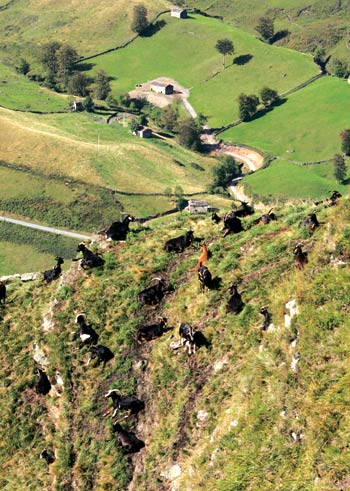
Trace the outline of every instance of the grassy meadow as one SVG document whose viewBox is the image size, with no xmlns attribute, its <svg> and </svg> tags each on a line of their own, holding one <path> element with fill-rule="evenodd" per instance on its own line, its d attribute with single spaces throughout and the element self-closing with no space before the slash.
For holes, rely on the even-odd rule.
<svg viewBox="0 0 350 491">
<path fill-rule="evenodd" d="M 348 186 L 344 184 L 339 184 L 334 177 L 333 172 L 333 163 L 327 163 L 305 166 L 299 166 L 292 163 L 276 159 L 272 162 L 268 168 L 260 170 L 244 178 L 243 182 L 245 193 L 254 199 L 261 200 L 265 202 L 274 202 L 303 199 L 319 199 L 324 198 L 329 195 L 329 189 L 336 189 L 343 194 L 347 194 Z"/>
<path fill-rule="evenodd" d="M 244 143 L 260 149 L 264 152 L 302 162 L 322 160 L 332 158 L 335 153 L 340 153 L 340 143 L 339 132 L 349 126 L 349 119 L 346 109 L 349 105 L 350 99 L 350 85 L 346 81 L 331 77 L 322 77 L 303 89 L 288 96 L 285 103 L 273 108 L 273 110 L 254 120 L 230 129 L 219 135 L 226 141 Z"/>
<path fill-rule="evenodd" d="M 0 109 L 0 127 L 4 138 L 0 143 L 0 150 L 3 160 L 14 165 L 18 164 L 43 174 L 70 177 L 91 184 L 109 187 L 116 190 L 134 193 L 163 193 L 166 188 L 174 189 L 178 185 L 182 186 L 185 193 L 203 192 L 211 179 L 211 169 L 216 163 L 215 159 L 209 158 L 164 141 L 146 141 L 131 135 L 127 129 L 121 127 L 108 125 L 94 121 L 94 117 L 87 114 L 41 115 L 18 114 Z M 191 163 L 198 163 L 205 171 L 192 167 Z M 11 139 L 11 147 L 5 143 Z M 148 212 L 143 210 L 144 217 Z"/>
<path fill-rule="evenodd" d="M 189 217 L 183 214 L 163 222 L 158 221 L 136 234 L 131 233 L 124 245 L 105 252 L 105 270 L 79 271 L 74 262 L 61 287 L 56 282 L 45 287 L 38 281 L 23 285 L 15 282 L 9 285 L 10 303 L 1 308 L 2 319 L 0 362 L 2 404 L 0 410 L 0 435 L 2 443 L 0 481 L 1 489 L 47 489 L 62 491 L 72 484 L 83 491 L 126 489 L 134 471 L 133 482 L 135 489 L 154 491 L 176 484 L 180 490 L 189 491 L 196 489 L 223 491 L 245 489 L 260 491 L 315 490 L 315 475 L 318 489 L 340 488 L 348 473 L 350 423 L 348 418 L 349 340 L 348 323 L 349 267 L 335 269 L 330 258 L 349 260 L 348 200 L 344 200 L 334 209 L 319 208 L 318 216 L 322 225 L 312 236 L 297 224 L 311 210 L 307 204 L 289 205 L 275 210 L 279 220 L 265 227 L 250 226 L 257 215 L 243 219 L 246 232 L 224 238 L 220 228 L 207 217 Z M 103 395 L 112 387 L 124 394 L 135 394 L 145 402 L 145 409 L 137 418 L 130 416 L 120 423 L 145 441 L 145 448 L 131 460 L 116 445 L 111 418 L 101 416 L 112 405 Z M 163 241 L 189 229 L 208 243 L 212 254 L 207 264 L 218 285 L 204 294 L 199 293 L 198 276 L 191 271 L 199 255 L 198 243 L 180 255 L 163 253 Z M 77 349 L 78 341 L 73 339 L 76 312 L 86 312 L 88 321 L 100 335 L 99 342 L 111 349 L 115 356 L 103 370 L 91 364 L 87 367 L 88 349 Z M 203 333 L 208 343 L 190 357 L 182 349 L 171 351 L 169 342 L 178 340 L 178 322 L 187 322 Z M 136 299 L 137 293 L 160 274 L 175 288 L 156 308 L 141 306 Z M 62 390 L 57 384 L 46 397 L 35 394 L 34 342 L 47 359 L 47 375 L 55 385 L 57 370 L 65 383 Z M 160 314 L 167 316 L 170 330 L 159 339 L 140 345 L 135 344 L 134 335 L 139 325 L 152 322 Z M 229 284 L 236 282 L 245 304 L 242 313 L 235 315 L 226 312 Z M 297 271 L 293 263 L 292 248 L 302 240 L 310 260 L 303 271 Z M 289 327 L 284 325 L 285 303 L 294 298 L 300 311 Z M 268 305 L 275 329 L 262 333 L 262 316 L 258 313 L 262 305 Z M 46 464 L 37 457 L 44 447 L 57 456 L 48 473 Z M 49 311 L 51 320 L 49 331 L 43 332 L 43 317 Z M 176 480 L 171 479 L 169 471 L 174 464 L 182 470 Z M 293 369 L 292 360 L 297 353 L 301 358 Z"/>
<path fill-rule="evenodd" d="M 94 64 L 91 74 L 95 74 L 99 69 L 103 69 L 114 78 L 111 83 L 114 94 L 124 93 L 133 89 L 135 85 L 157 77 L 164 76 L 175 79 L 183 86 L 190 89 L 190 101 L 197 112 L 201 112 L 208 116 L 210 126 L 217 127 L 238 119 L 237 97 L 242 91 L 246 93 L 258 93 L 263 86 L 267 85 L 281 92 L 285 91 L 299 84 L 317 73 L 317 69 L 309 56 L 283 48 L 279 48 L 262 43 L 253 36 L 220 21 L 193 14 L 186 20 L 173 19 L 168 15 L 160 17 L 167 23 L 162 29 L 151 37 L 139 38 L 125 49 L 100 56 L 90 61 Z M 226 69 L 223 71 L 222 56 L 215 49 L 216 40 L 226 37 L 233 41 L 235 48 L 234 56 L 226 57 Z M 239 57 L 246 57 L 242 65 Z"/>
<path fill-rule="evenodd" d="M 83 9 L 80 0 L 72 0 L 68 2 L 64 0 L 17 0 L 7 9 L 2 11 L 0 19 L 2 45 L 1 49 L 6 57 L 22 56 L 34 59 L 39 47 L 47 41 L 49 32 L 51 40 L 70 44 L 82 55 L 86 56 L 116 46 L 130 38 L 133 34 L 130 28 L 132 18 L 133 6 L 140 2 L 134 0 L 130 1 L 122 0 L 115 2 L 92 0 L 85 0 Z M 148 10 L 150 19 L 158 12 L 169 7 L 169 3 L 163 0 L 144 0 L 144 4 Z"/>
<path fill-rule="evenodd" d="M 13 68 L 0 63 L 0 105 L 10 109 L 15 109 L 25 111 L 58 112 L 69 110 L 69 96 L 56 93 L 38 85 L 38 84 L 29 80 L 26 76 L 16 73 Z"/>
</svg>

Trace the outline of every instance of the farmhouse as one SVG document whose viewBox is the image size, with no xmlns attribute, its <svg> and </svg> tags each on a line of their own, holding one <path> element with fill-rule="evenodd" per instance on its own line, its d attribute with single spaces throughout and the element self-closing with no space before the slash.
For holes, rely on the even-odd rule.
<svg viewBox="0 0 350 491">
<path fill-rule="evenodd" d="M 141 138 L 150 138 L 152 135 L 152 129 L 139 125 L 135 131 L 133 131 L 133 134 L 138 136 Z"/>
<path fill-rule="evenodd" d="M 170 95 L 168 94 L 173 94 L 174 90 L 174 86 L 172 84 L 168 84 L 154 81 L 154 82 L 151 83 L 151 90 L 158 93 L 163 94 Z"/>
<path fill-rule="evenodd" d="M 194 200 L 190 199 L 188 202 L 188 206 L 186 208 L 189 213 L 206 213 L 208 212 L 210 207 L 208 202 L 204 200 Z"/>
<path fill-rule="evenodd" d="M 187 10 L 185 9 L 184 9 L 175 8 L 171 9 L 171 15 L 172 17 L 181 18 L 187 18 Z"/>
</svg>

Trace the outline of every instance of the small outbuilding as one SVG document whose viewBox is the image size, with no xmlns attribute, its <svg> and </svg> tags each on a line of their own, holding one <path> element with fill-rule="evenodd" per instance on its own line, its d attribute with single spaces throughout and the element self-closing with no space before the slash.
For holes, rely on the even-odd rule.
<svg viewBox="0 0 350 491">
<path fill-rule="evenodd" d="M 72 106 L 72 110 L 76 112 L 79 112 L 84 111 L 84 106 L 82 101 L 73 101 Z"/>
<path fill-rule="evenodd" d="M 187 11 L 186 9 L 174 8 L 172 9 L 171 10 L 171 16 L 174 17 L 182 19 L 187 18 Z"/>
<path fill-rule="evenodd" d="M 209 211 L 210 207 L 208 202 L 204 200 L 194 200 L 190 199 L 188 202 L 187 211 L 190 213 L 206 213 Z"/>
<path fill-rule="evenodd" d="M 133 131 L 133 134 L 138 136 L 141 138 L 150 138 L 152 135 L 152 129 L 139 125 L 135 131 Z"/>
<path fill-rule="evenodd" d="M 151 90 L 158 93 L 168 95 L 173 94 L 174 90 L 174 86 L 172 84 L 168 84 L 155 81 L 151 83 Z"/>
</svg>

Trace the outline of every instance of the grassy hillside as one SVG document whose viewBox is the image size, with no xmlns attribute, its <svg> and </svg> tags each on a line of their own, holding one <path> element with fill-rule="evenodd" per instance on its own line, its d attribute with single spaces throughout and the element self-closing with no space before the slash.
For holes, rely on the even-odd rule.
<svg viewBox="0 0 350 491">
<path fill-rule="evenodd" d="M 160 18 L 166 21 L 166 25 L 154 36 L 138 39 L 125 49 L 107 54 L 93 59 L 93 73 L 102 68 L 115 79 L 111 83 L 114 93 L 122 93 L 133 89 L 135 85 L 160 76 L 172 77 L 185 87 L 191 89 L 190 101 L 198 112 L 202 112 L 209 117 L 210 126 L 220 126 L 237 119 L 238 112 L 237 97 L 241 92 L 258 93 L 265 84 L 281 92 L 296 86 L 318 72 L 310 57 L 293 51 L 264 44 L 251 35 L 217 20 L 194 15 L 183 21 L 171 18 L 167 15 Z M 222 71 L 222 57 L 215 49 L 216 40 L 227 37 L 232 40 L 236 49 L 233 57 L 227 57 L 227 68 Z M 242 65 L 238 57 L 250 55 Z"/>
<path fill-rule="evenodd" d="M 255 27 L 259 18 L 266 15 L 274 19 L 276 32 L 285 30 L 289 30 L 289 35 L 278 42 L 304 52 L 311 52 L 318 46 L 324 47 L 328 50 L 341 54 L 346 58 L 345 40 L 349 21 L 349 5 L 347 1 L 340 2 L 336 0 L 250 0 L 246 2 L 235 0 L 228 2 L 224 0 L 215 0 L 211 2 L 204 0 L 189 0 L 188 5 L 192 7 L 203 9 L 210 15 L 218 15 L 223 16 L 226 22 L 231 22 L 235 25 L 242 27 L 246 30 L 252 32 L 256 35 Z"/>
<path fill-rule="evenodd" d="M 288 96 L 285 103 L 276 107 L 270 112 L 249 122 L 230 129 L 220 135 L 225 141 L 245 143 L 253 146 L 265 152 L 299 161 L 313 161 L 331 158 L 340 151 L 340 140 L 339 135 L 340 131 L 348 127 L 348 120 L 345 108 L 350 102 L 350 85 L 345 81 L 331 77 L 323 77 L 303 89 Z"/>
<path fill-rule="evenodd" d="M 258 200 L 269 201 L 287 201 L 290 199 L 321 199 L 326 196 L 330 189 L 338 189 L 342 194 L 347 192 L 348 185 L 344 184 L 339 184 L 334 177 L 334 167 L 332 162 L 305 166 L 299 166 L 292 163 L 276 159 L 271 163 L 269 167 L 246 177 L 243 183 L 246 194 Z"/>
<path fill-rule="evenodd" d="M 246 490 L 335 489 L 348 479 L 349 421 L 348 417 L 349 339 L 347 324 L 349 304 L 349 256 L 348 198 L 334 209 L 320 209 L 318 215 L 322 224 L 312 237 L 297 224 L 311 209 L 305 204 L 277 209 L 278 221 L 266 227 L 249 227 L 255 217 L 244 219 L 246 232 L 224 238 L 208 217 L 164 219 L 139 232 L 130 235 L 126 243 L 105 253 L 106 264 L 103 271 L 78 271 L 76 262 L 62 281 L 44 288 L 39 281 L 24 285 L 14 283 L 9 286 L 9 303 L 1 308 L 2 322 L 1 378 L 3 382 L 0 427 L 2 445 L 0 478 L 1 488 L 7 491 L 26 488 L 61 490 L 72 488 L 91 490 L 126 489 L 136 464 L 132 489 L 165 490 L 171 486 L 183 490 Z M 111 431 L 111 421 L 101 416 L 109 406 L 103 394 L 110 388 L 117 388 L 123 393 L 136 393 L 145 400 L 145 410 L 139 419 L 127 418 L 120 423 L 136 432 L 147 444 L 139 455 L 127 459 L 117 447 Z M 199 254 L 197 247 L 191 247 L 183 255 L 165 255 L 162 246 L 165 239 L 190 228 L 209 245 L 213 257 L 207 263 L 214 276 L 221 278 L 221 287 L 200 295 L 196 275 L 190 272 Z M 88 355 L 86 349 L 76 350 L 77 342 L 72 339 L 75 315 L 83 310 L 100 335 L 100 343 L 109 346 L 116 356 L 103 370 L 85 365 Z M 177 328 L 179 321 L 190 323 L 204 334 L 211 346 L 200 348 L 192 357 L 169 349 L 169 341 L 178 339 Z M 34 342 L 38 345 L 47 362 L 47 374 L 54 383 L 57 369 L 63 378 L 64 389 L 58 386 L 47 396 L 36 396 L 34 389 Z M 175 288 L 156 309 L 143 307 L 135 301 L 137 292 L 160 274 Z M 171 331 L 158 340 L 139 346 L 132 340 L 138 324 L 152 322 L 161 313 L 167 316 Z M 233 281 L 238 283 L 246 306 L 238 316 L 226 313 L 227 289 Z M 302 272 L 294 268 L 292 249 L 301 239 L 309 255 L 309 263 Z M 289 328 L 284 325 L 285 302 L 295 298 L 299 311 Z M 258 309 L 267 304 L 276 330 L 261 332 L 262 319 Z M 46 446 L 57 458 L 48 471 L 37 455 Z M 331 258 L 345 261 L 345 268 L 335 268 Z M 300 354 L 299 363 L 292 367 L 292 358 Z"/>
<path fill-rule="evenodd" d="M 93 0 L 86 0 L 83 6 L 79 0 L 46 0 L 17 0 L 10 4 L 8 8 L 2 11 L 0 19 L 1 44 L 0 49 L 8 59 L 13 59 L 13 55 L 30 57 L 36 54 L 38 48 L 47 41 L 47 33 L 56 41 L 71 44 L 80 54 L 86 56 L 118 45 L 133 35 L 130 28 L 133 12 L 133 6 L 140 2 L 134 0 L 130 1 L 120 0 L 113 2 Z M 168 7 L 168 2 L 161 0 L 152 1 L 144 0 L 144 4 L 148 10 L 150 19 L 158 12 Z"/>
<path fill-rule="evenodd" d="M 185 194 L 205 191 L 206 185 L 212 180 L 211 169 L 218 162 L 211 158 L 205 157 L 168 142 L 154 139 L 146 141 L 131 135 L 127 129 L 96 122 L 93 115 L 83 114 L 47 115 L 42 116 L 17 113 L 0 109 L 0 127 L 4 137 L 0 143 L 0 151 L 3 160 L 13 165 L 18 165 L 48 176 L 61 176 L 94 185 L 107 187 L 123 192 L 150 195 L 163 192 L 167 188 L 174 190 L 175 186 L 181 185 Z M 146 216 L 152 214 L 157 206 L 154 201 L 149 208 L 140 203 L 140 196 L 136 196 L 133 211 L 139 216 Z M 168 208 L 169 201 L 159 201 L 160 212 Z M 203 170 L 199 170 L 190 164 L 199 164 Z M 123 195 L 116 194 L 118 201 L 123 201 Z M 11 147 L 5 143 L 11 139 Z"/>
</svg>

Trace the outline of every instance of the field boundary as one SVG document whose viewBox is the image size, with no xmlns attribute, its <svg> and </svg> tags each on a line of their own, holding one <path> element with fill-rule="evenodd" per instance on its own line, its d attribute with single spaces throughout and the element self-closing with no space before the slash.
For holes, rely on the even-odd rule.
<svg viewBox="0 0 350 491">
<path fill-rule="evenodd" d="M 325 73 L 320 73 L 315 75 L 307 80 L 283 93 L 279 95 L 279 99 L 286 97 L 292 93 L 296 92 L 309 85 L 318 79 L 326 75 Z M 233 127 L 237 126 L 243 122 L 243 120 L 239 119 L 214 131 L 214 133 L 216 136 Z M 260 109 L 254 114 L 253 119 L 260 115 L 263 111 L 267 111 L 265 107 Z M 272 108 L 278 104 L 279 100 L 271 104 L 268 108 Z"/>
</svg>

